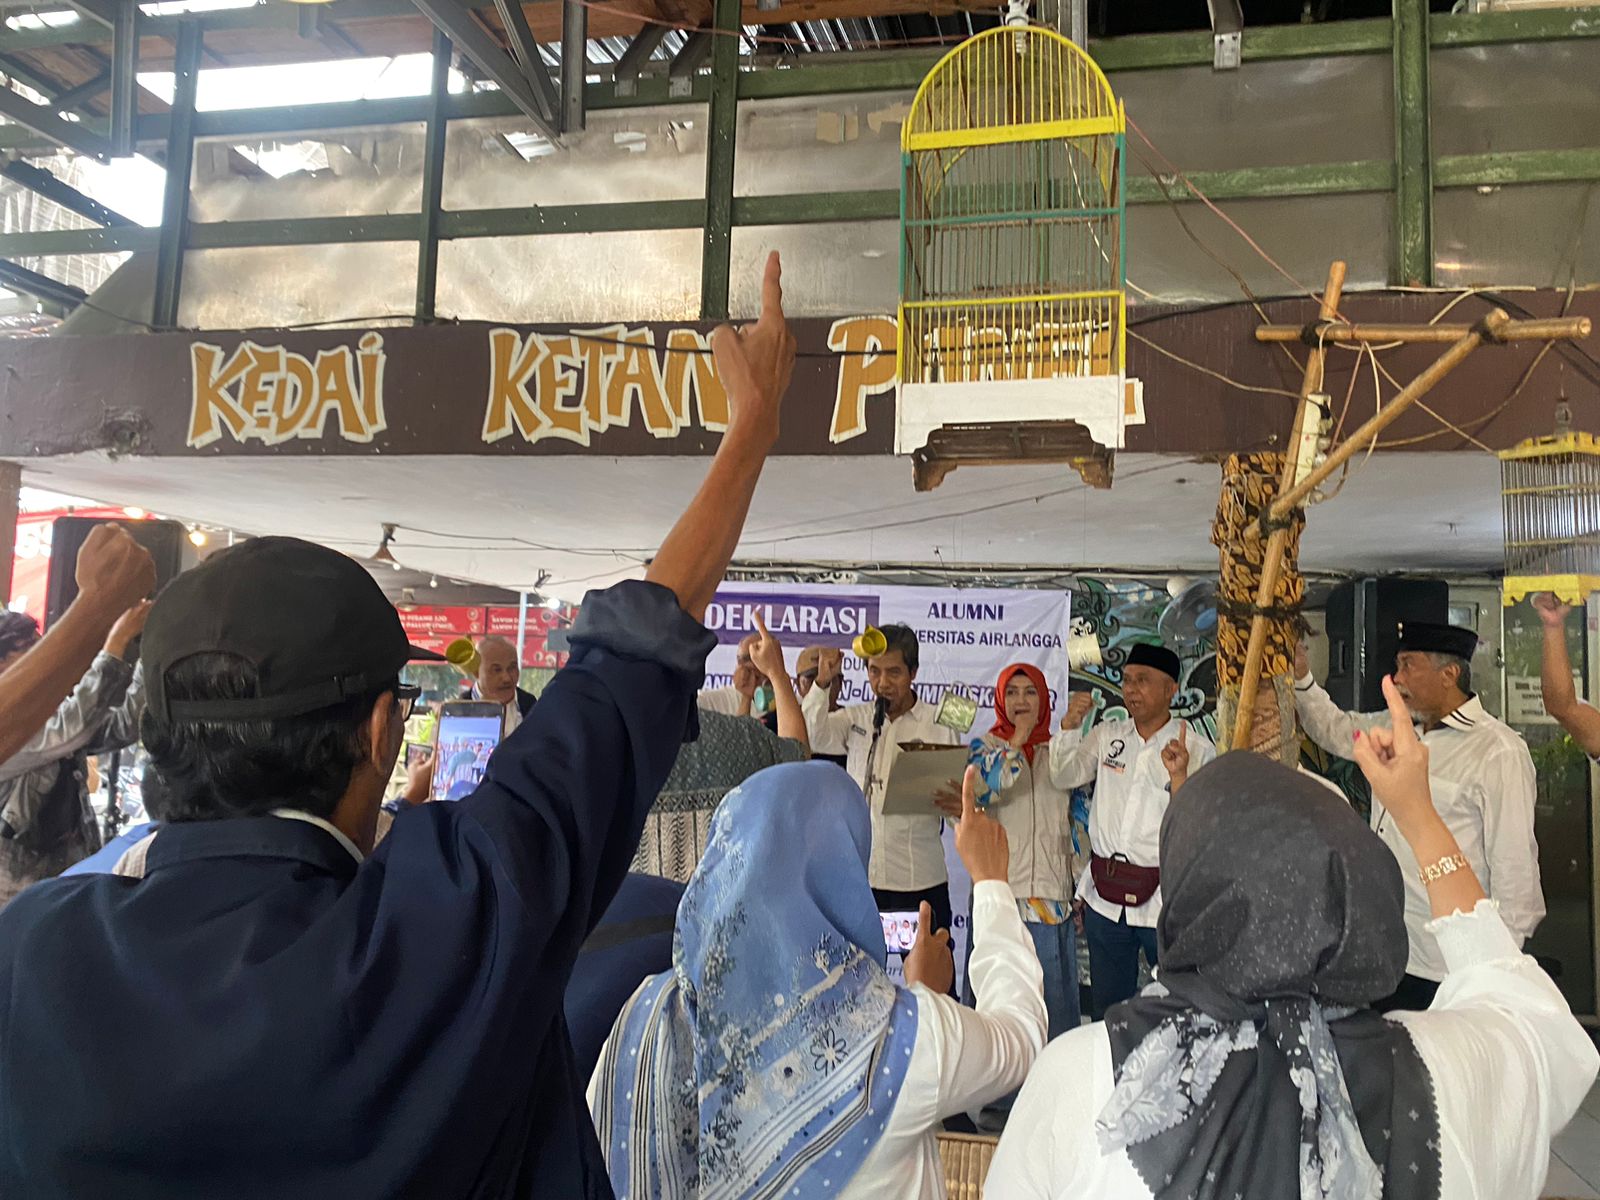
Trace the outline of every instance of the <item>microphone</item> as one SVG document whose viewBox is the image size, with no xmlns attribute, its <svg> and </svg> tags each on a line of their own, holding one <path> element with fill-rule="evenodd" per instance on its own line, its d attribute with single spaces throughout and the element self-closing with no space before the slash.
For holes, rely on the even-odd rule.
<svg viewBox="0 0 1600 1200">
<path fill-rule="evenodd" d="M 881 731 L 886 719 L 888 704 L 886 699 L 879 697 L 876 701 L 874 708 L 873 728 L 875 736 Z"/>
</svg>

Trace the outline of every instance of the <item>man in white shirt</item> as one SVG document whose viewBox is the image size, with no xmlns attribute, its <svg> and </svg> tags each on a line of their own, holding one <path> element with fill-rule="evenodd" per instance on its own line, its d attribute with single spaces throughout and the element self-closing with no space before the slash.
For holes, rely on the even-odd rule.
<svg viewBox="0 0 1600 1200">
<path fill-rule="evenodd" d="M 842 667 L 841 651 L 821 650 L 816 682 L 802 702 L 814 754 L 846 754 L 848 772 L 865 793 L 871 816 L 872 842 L 868 876 L 881 912 L 916 912 L 925 900 L 932 908 L 937 928 L 950 929 L 952 916 L 940 817 L 930 793 L 926 815 L 885 815 L 882 810 L 890 772 L 903 743 L 920 742 L 950 746 L 962 742 L 957 732 L 937 723 L 937 708 L 919 698 L 914 685 L 919 665 L 919 643 L 915 632 L 903 624 L 882 627 L 888 645 L 883 653 L 868 660 L 868 682 L 877 700 L 838 710 L 836 698 Z"/>
<path fill-rule="evenodd" d="M 731 716 L 760 716 L 756 703 L 757 693 L 771 688 L 771 682 L 753 662 L 752 651 L 760 640 L 759 633 L 752 633 L 741 640 L 738 646 L 737 661 L 731 684 L 721 688 L 702 690 L 698 697 L 698 707 L 704 710 Z"/>
<path fill-rule="evenodd" d="M 1075 905 L 1089 948 L 1093 1019 L 1101 1020 L 1107 1008 L 1133 996 L 1138 988 L 1138 960 L 1141 950 L 1152 969 L 1158 962 L 1156 926 L 1160 912 L 1159 861 L 1160 828 L 1169 803 L 1190 774 L 1216 757 L 1215 746 L 1170 713 L 1179 687 L 1180 661 L 1175 653 L 1159 645 L 1142 644 L 1132 647 L 1122 682 L 1127 718 L 1102 722 L 1086 736 L 1080 728 L 1093 703 L 1088 693 L 1076 693 L 1070 701 L 1061 732 L 1050 742 L 1050 765 L 1053 782 L 1064 789 L 1095 782 L 1090 814 L 1091 870 L 1080 877 Z"/>
<path fill-rule="evenodd" d="M 519 686 L 521 666 L 516 648 L 506 638 L 491 636 L 480 640 L 477 649 L 480 662 L 474 685 L 470 692 L 471 698 L 502 705 L 502 735 L 507 736 L 517 728 L 535 703 L 535 697 Z"/>
<path fill-rule="evenodd" d="M 1525 744 L 1511 729 L 1488 714 L 1471 690 L 1471 659 L 1479 639 L 1470 629 L 1408 621 L 1402 629 L 1394 680 L 1420 727 L 1428 752 L 1433 802 L 1520 947 L 1546 915 L 1534 829 L 1536 781 L 1533 762 Z M 1410 848 L 1382 804 L 1374 798 L 1370 823 L 1400 862 L 1406 888 L 1406 923 L 1410 950 L 1405 979 L 1395 994 L 1377 1006 L 1380 1011 L 1426 1009 L 1446 974 L 1446 964 L 1435 937 L 1426 929 L 1433 915 L 1426 890 Z M 1351 758 L 1355 734 L 1390 723 L 1388 713 L 1344 713 L 1312 678 L 1303 648 L 1296 656 L 1296 704 L 1306 733 L 1328 752 Z"/>
</svg>

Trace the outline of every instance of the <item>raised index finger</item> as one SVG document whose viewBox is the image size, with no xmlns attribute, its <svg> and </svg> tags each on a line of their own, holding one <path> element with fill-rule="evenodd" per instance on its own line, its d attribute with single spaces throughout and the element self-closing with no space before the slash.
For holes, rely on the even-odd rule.
<svg viewBox="0 0 1600 1200">
<path fill-rule="evenodd" d="M 778 251 L 772 251 L 769 256 L 765 269 L 762 287 L 762 322 L 770 319 L 780 322 L 784 321 L 781 259 Z"/>
<path fill-rule="evenodd" d="M 764 640 L 771 636 L 765 623 L 761 613 L 758 609 L 754 614 L 754 616 L 758 631 Z"/>
<path fill-rule="evenodd" d="M 1410 710 L 1393 681 L 1392 676 L 1386 675 L 1382 681 L 1382 688 L 1391 716 L 1393 740 L 1396 751 L 1406 746 L 1418 744 L 1418 739 Z"/>
<path fill-rule="evenodd" d="M 977 775 L 977 767 L 969 765 L 964 775 L 962 787 L 962 816 L 963 820 L 976 814 L 977 810 L 975 795 Z"/>
</svg>

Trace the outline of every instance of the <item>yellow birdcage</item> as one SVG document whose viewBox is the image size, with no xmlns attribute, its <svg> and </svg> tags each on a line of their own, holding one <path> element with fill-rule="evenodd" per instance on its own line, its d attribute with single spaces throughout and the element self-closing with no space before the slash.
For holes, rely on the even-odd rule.
<svg viewBox="0 0 1600 1200">
<path fill-rule="evenodd" d="M 1589 593 L 1600 591 L 1600 441 L 1588 433 L 1567 432 L 1530 439 L 1499 453 L 1501 462 L 1506 576 L 1503 585 L 1504 602 L 1508 607 L 1537 592 L 1551 592 L 1568 604 L 1582 604 Z"/>
<path fill-rule="evenodd" d="M 902 235 L 899 352 L 901 403 L 909 417 L 896 442 L 901 453 L 913 453 L 939 425 L 1077 419 L 1102 446 L 1120 446 L 1125 374 L 1124 112 L 1098 65 L 1071 40 L 1041 26 L 1011 25 L 980 33 L 946 55 L 921 84 L 903 128 Z"/>
</svg>

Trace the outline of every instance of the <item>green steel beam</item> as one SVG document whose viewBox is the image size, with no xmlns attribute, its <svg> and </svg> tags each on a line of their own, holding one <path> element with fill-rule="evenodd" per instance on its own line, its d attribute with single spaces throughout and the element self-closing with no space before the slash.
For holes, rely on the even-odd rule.
<svg viewBox="0 0 1600 1200">
<path fill-rule="evenodd" d="M 1591 147 L 1582 149 L 1517 151 L 1467 155 L 1441 156 L 1435 162 L 1434 181 L 1436 187 L 1469 187 L 1600 180 L 1600 149 Z"/>
<path fill-rule="evenodd" d="M 1397 261 L 1393 281 L 1401 285 L 1431 286 L 1433 275 L 1433 229 L 1431 125 L 1429 87 L 1429 0 L 1393 0 L 1395 39 L 1393 54 L 1397 168 L 1396 181 Z"/>
<path fill-rule="evenodd" d="M 840 59 L 834 62 L 824 61 L 811 65 L 773 68 L 744 72 L 739 75 L 738 92 L 741 99 L 765 99 L 866 92 L 914 90 L 943 55 L 943 51 L 908 50 L 890 55 L 850 54 L 816 57 Z"/>
<path fill-rule="evenodd" d="M 175 81 L 165 160 L 166 176 L 159 241 L 156 282 L 152 310 L 152 323 L 158 327 L 173 327 L 177 322 L 186 241 L 189 231 L 189 211 L 194 142 L 193 129 L 200 62 L 205 30 L 197 21 L 180 24 L 175 55 Z"/>
<path fill-rule="evenodd" d="M 820 195 L 776 195 L 735 198 L 732 209 L 734 226 L 757 226 L 876 220 L 898 220 L 900 211 L 898 190 L 883 190 L 843 192 Z"/>
<path fill-rule="evenodd" d="M 699 198 L 686 200 L 626 202 L 576 206 L 509 208 L 441 213 L 440 236 L 444 238 L 464 238 L 698 228 L 704 225 L 705 205 Z"/>
<path fill-rule="evenodd" d="M 711 60 L 711 96 L 709 110 L 701 274 L 701 319 L 724 320 L 728 317 L 729 280 L 733 215 L 738 96 L 741 13 L 741 0 L 715 0 L 713 22 L 714 41 Z"/>
<path fill-rule="evenodd" d="M 1440 14 L 1432 17 L 1430 42 L 1435 48 L 1565 40 L 1600 37 L 1600 11 L 1589 9 L 1559 9 L 1453 14 Z"/>
<path fill-rule="evenodd" d="M 159 229 L 136 226 L 112 227 L 57 230 L 0 234 L 0 258 L 9 259 L 66 255 L 153 251 L 160 245 Z"/>
<path fill-rule="evenodd" d="M 1395 166 L 1387 161 L 1374 160 L 1353 162 L 1189 172 L 1187 177 L 1203 192 L 1214 201 L 1389 191 L 1395 187 Z M 1149 176 L 1135 176 L 1127 179 L 1127 199 L 1130 204 L 1164 203 L 1166 199 L 1156 179 Z M 1186 203 L 1193 198 L 1180 179 L 1163 179 L 1174 200 Z"/>
<path fill-rule="evenodd" d="M 413 242 L 418 240 L 420 213 L 357 216 L 261 219 L 218 222 L 198 222 L 190 224 L 186 244 L 188 250 L 376 242 Z"/>
<path fill-rule="evenodd" d="M 431 109 L 426 127 L 418 236 L 419 241 L 416 292 L 414 313 L 417 320 L 427 321 L 435 318 L 439 245 L 438 233 L 441 210 L 448 125 L 446 105 L 449 95 L 449 77 L 452 47 L 449 38 L 437 28 L 433 37 L 430 105 Z"/>
<path fill-rule="evenodd" d="M 1240 51 L 1243 61 L 1269 61 L 1350 55 L 1386 53 L 1392 44 L 1391 21 L 1382 18 L 1310 24 L 1250 27 L 1245 30 Z M 1096 61 L 1106 72 L 1146 70 L 1187 66 L 1212 66 L 1214 59 L 1214 40 L 1211 30 L 1130 36 L 1092 41 L 1089 50 Z"/>
<path fill-rule="evenodd" d="M 109 160 L 111 148 L 107 140 L 82 122 L 69 122 L 58 114 L 52 105 L 37 105 L 26 99 L 19 93 L 6 88 L 0 88 L 0 115 L 62 147 L 101 161 Z"/>
<path fill-rule="evenodd" d="M 705 204 L 699 199 L 440 212 L 438 235 L 443 240 L 452 239 L 702 228 Z M 418 240 L 419 213 L 344 217 L 288 218 L 191 224 L 187 244 L 192 249 Z M 1260 198 L 1384 192 L 1395 188 L 1395 167 L 1383 160 L 1190 173 L 1191 180 L 1217 202 Z M 1600 180 L 1600 147 L 1574 150 L 1502 152 L 1441 157 L 1436 164 L 1435 185 L 1449 188 Z M 868 191 L 740 197 L 732 203 L 733 226 L 786 225 L 896 219 L 898 212 L 897 190 Z M 0 234 L 0 259 L 157 249 L 158 229 L 131 227 Z M 1128 180 L 1128 202 L 1139 206 L 1166 202 L 1153 178 L 1138 177 Z M 1178 181 L 1168 185 L 1176 202 L 1193 200 Z"/>
</svg>

